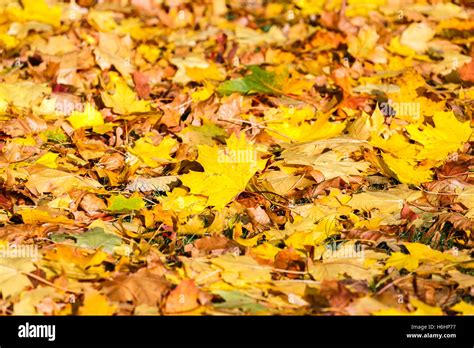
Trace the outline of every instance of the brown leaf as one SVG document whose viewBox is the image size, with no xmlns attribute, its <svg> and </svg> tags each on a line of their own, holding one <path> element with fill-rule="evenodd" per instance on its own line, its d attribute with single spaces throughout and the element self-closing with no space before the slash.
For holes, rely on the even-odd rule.
<svg viewBox="0 0 474 348">
<path fill-rule="evenodd" d="M 464 65 L 459 69 L 459 73 L 462 80 L 472 82 L 474 82 L 474 57 L 473 57 L 470 63 Z"/>
<path fill-rule="evenodd" d="M 321 285 L 321 295 L 327 297 L 329 302 L 330 306 L 336 308 L 343 308 L 347 306 L 356 296 L 349 291 L 340 281 L 332 280 L 324 280 Z"/>
<path fill-rule="evenodd" d="M 149 84 L 149 79 L 147 75 L 143 73 L 136 71 L 135 71 L 132 76 L 135 83 L 136 91 L 139 97 L 144 99 L 148 99 L 150 96 L 151 88 Z"/>
<path fill-rule="evenodd" d="M 168 291 L 171 285 L 164 277 L 161 271 L 156 272 L 156 271 L 143 268 L 136 272 L 131 274 L 124 274 L 114 278 L 104 283 L 104 288 L 109 298 L 114 301 L 121 302 L 131 301 L 136 306 L 144 304 L 151 306 L 155 306 L 160 305 L 164 297 Z"/>
<path fill-rule="evenodd" d="M 173 290 L 171 292 L 167 297 L 164 309 L 165 313 L 178 313 L 187 312 L 197 308 L 199 304 L 198 300 L 200 291 L 195 284 L 193 280 L 182 280 L 178 286 Z"/>
<path fill-rule="evenodd" d="M 279 269 L 283 269 L 285 270 L 301 272 L 305 270 L 306 266 L 304 259 L 292 248 L 287 248 L 277 253 L 275 257 L 275 261 L 274 266 Z M 298 278 L 301 274 L 293 273 L 282 273 L 290 278 Z"/>
<path fill-rule="evenodd" d="M 108 207 L 107 206 L 104 201 L 95 195 L 93 194 L 86 194 L 82 199 L 80 205 L 80 207 L 84 210 L 90 215 L 100 210 L 104 210 Z"/>
</svg>

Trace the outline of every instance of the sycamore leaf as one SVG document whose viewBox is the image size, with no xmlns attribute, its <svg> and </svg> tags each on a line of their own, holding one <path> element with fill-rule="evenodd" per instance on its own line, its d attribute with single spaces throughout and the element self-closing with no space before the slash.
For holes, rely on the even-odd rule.
<svg viewBox="0 0 474 348">
<path fill-rule="evenodd" d="M 388 268 L 388 267 L 392 267 L 392 266 L 398 269 L 406 269 L 406 270 L 411 272 L 417 269 L 419 265 L 419 259 L 415 258 L 410 255 L 399 252 L 393 252 L 390 257 L 387 261 L 385 266 Z"/>
<path fill-rule="evenodd" d="M 220 149 L 216 146 L 198 145 L 198 162 L 204 167 L 204 172 L 191 172 L 180 177 L 183 185 L 189 187 L 192 193 L 197 194 L 208 196 L 208 205 L 218 208 L 222 208 L 228 203 L 237 195 L 244 190 L 249 180 L 258 170 L 263 168 L 264 162 L 257 158 L 257 151 L 252 143 L 247 142 L 244 133 L 239 139 L 233 134 L 227 141 L 227 147 L 224 149 Z"/>
<path fill-rule="evenodd" d="M 374 27 L 365 27 L 358 31 L 357 36 L 350 36 L 348 40 L 348 51 L 352 56 L 362 58 L 368 59 L 375 63 L 385 64 L 387 61 L 386 53 L 381 46 L 376 46 L 379 36 L 376 31 Z"/>
<path fill-rule="evenodd" d="M 221 138 L 223 139 L 227 137 L 225 130 L 218 126 L 214 124 L 210 123 L 206 123 L 201 126 L 189 126 L 182 130 L 179 134 L 185 144 L 195 144 L 208 145 L 212 146 L 214 143 L 213 138 Z"/>
<path fill-rule="evenodd" d="M 137 195 L 133 195 L 129 198 L 124 197 L 124 196 L 119 194 L 119 195 L 111 197 L 109 200 L 109 204 L 108 209 L 111 211 L 115 212 L 128 211 L 139 210 L 145 207 L 145 201 Z"/>
<path fill-rule="evenodd" d="M 131 60 L 132 52 L 131 47 L 132 43 L 129 37 L 119 37 L 116 33 L 99 32 L 99 45 L 94 50 L 95 58 L 99 66 L 104 70 L 109 69 L 113 66 L 127 79 L 134 70 L 134 66 Z"/>
<path fill-rule="evenodd" d="M 223 280 L 231 284 L 238 286 L 243 286 L 249 283 L 256 282 L 271 281 L 271 268 L 267 266 L 259 264 L 256 260 L 249 256 L 238 256 L 228 253 L 229 254 L 222 255 L 216 258 L 211 259 L 211 263 L 221 270 L 221 275 Z"/>
<path fill-rule="evenodd" d="M 173 79 L 174 82 L 185 84 L 191 81 L 202 82 L 210 80 L 222 81 L 226 75 L 224 70 L 214 63 L 208 61 L 203 57 L 192 55 L 190 55 L 185 58 L 181 58 L 175 57 L 171 59 L 172 64 L 176 65 L 178 69 Z"/>
<path fill-rule="evenodd" d="M 177 187 L 170 193 L 165 196 L 160 197 L 160 201 L 164 210 L 166 210 L 179 213 L 182 212 L 197 213 L 201 212 L 205 209 L 207 200 L 206 198 L 201 196 L 191 195 L 183 188 Z"/>
<path fill-rule="evenodd" d="M 138 271 L 134 273 L 123 274 L 108 280 L 104 285 L 108 296 L 111 300 L 116 301 L 126 302 L 130 301 L 137 305 L 141 305 L 144 304 L 155 307 L 160 303 L 171 285 L 166 279 L 159 268 L 142 268 Z"/>
<path fill-rule="evenodd" d="M 311 121 L 316 117 L 314 111 L 308 108 L 298 109 L 281 107 L 277 109 L 270 109 L 265 112 L 265 118 L 268 122 L 267 130 L 273 137 L 281 139 L 285 141 L 292 140 L 302 142 L 331 138 L 340 135 L 347 125 L 343 122 L 329 122 L 330 114 L 322 114 L 318 115 L 315 121 Z"/>
<path fill-rule="evenodd" d="M 378 270 L 363 266 L 363 258 L 333 258 L 335 259 L 324 260 L 316 263 L 310 267 L 309 272 L 316 280 L 344 279 L 346 275 L 353 279 L 358 279 L 371 281 L 373 277 L 379 273 Z"/>
</svg>

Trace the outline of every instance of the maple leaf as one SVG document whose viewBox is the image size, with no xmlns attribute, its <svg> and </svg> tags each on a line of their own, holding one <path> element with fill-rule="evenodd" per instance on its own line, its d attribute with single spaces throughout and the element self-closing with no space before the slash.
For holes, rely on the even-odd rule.
<svg viewBox="0 0 474 348">
<path fill-rule="evenodd" d="M 119 246 L 121 243 L 122 239 L 118 236 L 110 233 L 106 233 L 102 228 L 97 227 L 91 229 L 88 231 L 78 235 L 73 236 L 76 240 L 76 245 L 80 247 L 94 249 L 101 249 L 109 253 L 113 253 L 114 247 Z"/>
<path fill-rule="evenodd" d="M 224 309 L 238 309 L 242 310 L 247 313 L 255 315 L 264 312 L 268 310 L 268 308 L 257 302 L 257 300 L 241 292 L 236 291 L 222 290 L 217 290 L 213 292 L 213 293 L 223 298 L 225 302 L 214 304 L 214 307 Z"/>
<path fill-rule="evenodd" d="M 129 211 L 138 210 L 145 207 L 145 203 L 141 197 L 137 195 L 132 195 L 131 197 L 127 198 L 122 195 L 118 195 L 110 198 L 109 200 L 109 204 L 108 208 L 110 211 L 117 212 Z"/>
<path fill-rule="evenodd" d="M 186 312 L 191 311 L 199 307 L 198 297 L 200 292 L 194 281 L 190 280 L 182 280 L 175 289 L 171 291 L 166 300 L 164 311 L 168 313 L 175 313 Z"/>
<path fill-rule="evenodd" d="M 390 169 L 401 182 L 411 184 L 417 185 L 431 180 L 433 172 L 431 171 L 429 167 L 423 166 L 417 166 L 416 162 L 404 159 L 397 158 L 389 154 L 382 154 L 383 159 Z"/>
<path fill-rule="evenodd" d="M 244 78 L 227 81 L 220 84 L 217 89 L 218 92 L 224 95 L 229 95 L 236 92 L 243 94 L 261 93 L 268 94 L 281 94 L 282 85 L 281 84 L 282 77 L 273 72 L 267 71 L 257 66 L 248 66 L 248 68 L 251 72 L 251 74 L 244 77 Z"/>
<path fill-rule="evenodd" d="M 156 167 L 163 163 L 174 161 L 170 155 L 171 151 L 175 148 L 178 143 L 174 138 L 167 136 L 157 146 L 152 144 L 149 139 L 144 137 L 139 139 L 134 143 L 134 147 L 128 150 L 133 154 L 136 154 L 145 164 L 151 167 Z"/>
<path fill-rule="evenodd" d="M 0 291 L 2 312 L 15 315 L 159 315 L 164 314 L 343 315 L 468 315 L 474 312 L 468 298 L 474 284 L 472 252 L 474 205 L 471 181 L 473 69 L 470 35 L 474 28 L 467 0 L 452 2 L 414 0 L 401 5 L 387 0 L 338 0 L 246 1 L 238 3 L 216 0 L 178 6 L 181 1 L 102 1 L 17 0 L 0 2 L 0 130 L 0 232 L 1 244 L 20 243 L 39 248 L 38 258 L 0 258 Z"/>
<path fill-rule="evenodd" d="M 41 170 L 35 170 L 31 172 L 27 182 L 25 185 L 32 193 L 38 196 L 46 192 L 49 192 L 55 195 L 59 195 L 67 192 L 74 188 L 87 188 L 92 189 L 102 187 L 99 183 L 89 178 L 86 178 L 62 171 L 53 169 L 43 169 Z"/>
<path fill-rule="evenodd" d="M 463 301 L 462 301 L 458 303 L 450 308 L 450 309 L 461 313 L 464 315 L 474 315 L 474 305 L 468 303 Z"/>
<path fill-rule="evenodd" d="M 108 300 L 106 296 L 102 295 L 99 291 L 94 290 L 90 290 L 85 293 L 83 306 L 79 307 L 79 315 L 111 315 L 115 312 L 117 307 L 115 305 L 111 305 Z"/>
<path fill-rule="evenodd" d="M 34 271 L 36 268 L 30 258 L 6 257 L 0 257 L 0 291 L 5 299 L 19 293 L 29 286 L 31 286 L 31 282 L 25 273 Z"/>
<path fill-rule="evenodd" d="M 125 81 L 116 74 L 110 74 L 110 87 L 115 91 L 112 94 L 104 92 L 100 93 L 105 105 L 112 108 L 114 112 L 123 115 L 147 112 L 151 110 L 150 103 L 145 100 L 139 100 L 135 92 L 129 87 Z"/>
<path fill-rule="evenodd" d="M 30 108 L 41 99 L 43 95 L 51 93 L 51 88 L 44 84 L 38 84 L 27 81 L 21 81 L 23 82 L 7 83 L 0 83 L 0 114 L 6 113 L 6 108 L 10 103 L 16 107 L 26 109 Z"/>
<path fill-rule="evenodd" d="M 45 0 L 21 0 L 22 6 L 9 6 L 7 9 L 7 14 L 15 21 L 25 22 L 28 21 L 36 21 L 46 23 L 56 27 L 60 27 L 61 13 L 61 7 L 57 6 L 48 6 Z"/>
<path fill-rule="evenodd" d="M 56 161 L 59 155 L 55 153 L 48 152 L 46 153 L 35 161 L 35 163 L 44 165 L 44 166 L 55 169 L 56 168 L 58 167 Z"/>
<path fill-rule="evenodd" d="M 400 252 L 393 252 L 390 257 L 387 261 L 385 267 L 387 268 L 392 266 L 398 269 L 404 268 L 411 272 L 416 270 L 421 262 L 429 261 L 433 263 L 453 262 L 458 259 L 452 255 L 435 250 L 431 249 L 429 246 L 419 243 L 404 243 L 405 247 L 409 250 L 409 254 L 405 254 Z"/>
<path fill-rule="evenodd" d="M 106 252 L 100 251 L 91 254 L 84 252 L 84 249 L 79 249 L 63 245 L 58 245 L 55 250 L 49 250 L 41 261 L 40 267 L 50 276 L 57 275 L 64 273 L 69 277 L 76 279 L 99 279 L 107 276 L 107 272 L 102 264 L 109 256 Z"/>
<path fill-rule="evenodd" d="M 198 145 L 198 160 L 204 169 L 204 172 L 192 172 L 182 175 L 180 179 L 184 185 L 190 188 L 192 193 L 207 196 L 207 201 L 208 205 L 221 209 L 237 195 L 245 189 L 249 180 L 258 170 L 263 168 L 265 162 L 257 158 L 257 151 L 253 144 L 247 142 L 244 133 L 238 138 L 233 134 L 227 141 L 227 147 L 224 149 L 220 149 L 216 146 Z"/>
<path fill-rule="evenodd" d="M 84 127 L 89 127 L 98 126 L 104 124 L 103 115 L 97 110 L 95 108 L 91 103 L 87 103 L 84 107 L 84 111 L 80 112 L 81 111 L 74 111 L 68 119 L 74 129 L 78 129 Z"/>
<path fill-rule="evenodd" d="M 268 131 L 272 136 L 286 141 L 291 140 L 302 142 L 310 141 L 335 137 L 342 133 L 345 127 L 345 123 L 328 121 L 330 114 L 318 115 L 316 122 L 306 123 L 315 116 L 313 111 L 308 108 L 298 109 L 283 107 L 278 109 L 270 109 L 265 112 L 265 117 L 268 122 Z"/>
<path fill-rule="evenodd" d="M 459 150 L 470 138 L 472 131 L 468 121 L 463 123 L 457 120 L 453 112 L 435 112 L 433 118 L 434 126 L 427 125 L 419 128 L 415 125 L 407 125 L 406 129 L 412 139 L 423 145 L 423 147 L 417 155 L 417 159 L 422 160 L 429 159 L 438 161 L 442 161 L 450 153 Z"/>
<path fill-rule="evenodd" d="M 24 223 L 30 224 L 45 223 L 68 224 L 72 224 L 75 222 L 62 215 L 54 214 L 53 216 L 50 211 L 37 209 L 33 208 L 23 207 L 18 212 L 21 216 Z"/>
<path fill-rule="evenodd" d="M 39 309 L 41 302 L 47 299 L 59 299 L 63 296 L 57 293 L 55 289 L 51 287 L 39 287 L 29 291 L 24 291 L 21 293 L 19 302 L 15 303 L 13 309 L 14 315 L 33 315 L 42 314 Z"/>
<path fill-rule="evenodd" d="M 171 285 L 163 275 L 158 266 L 156 269 L 149 269 L 143 268 L 136 272 L 131 274 L 126 274 L 120 275 L 106 281 L 104 285 L 104 288 L 108 297 L 114 301 L 124 302 L 131 301 L 137 305 L 144 304 L 154 307 L 160 304 L 167 293 Z"/>
</svg>

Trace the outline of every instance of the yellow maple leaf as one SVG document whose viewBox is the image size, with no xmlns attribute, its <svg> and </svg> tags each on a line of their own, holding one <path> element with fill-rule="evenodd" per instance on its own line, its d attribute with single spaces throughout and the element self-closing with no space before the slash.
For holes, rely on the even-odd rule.
<svg viewBox="0 0 474 348">
<path fill-rule="evenodd" d="M 35 267 L 31 259 L 26 257 L 0 257 L 0 292 L 4 298 L 15 295 L 23 291 L 27 287 L 32 285 L 28 277 L 25 273 L 31 272 L 35 270 Z"/>
<path fill-rule="evenodd" d="M 85 108 L 84 106 L 84 111 L 73 111 L 70 117 L 66 118 L 71 124 L 74 129 L 78 129 L 84 127 L 90 127 L 102 125 L 104 123 L 103 116 L 92 104 L 86 103 Z"/>
<path fill-rule="evenodd" d="M 164 163 L 170 162 L 175 160 L 169 156 L 173 148 L 177 145 L 177 141 L 169 136 L 165 136 L 158 146 L 151 144 L 150 138 L 141 138 L 136 141 L 133 148 L 128 150 L 133 154 L 137 155 L 145 164 L 151 167 L 157 167 Z"/>
<path fill-rule="evenodd" d="M 329 216 L 322 219 L 317 223 L 312 222 L 315 219 L 312 217 L 308 217 L 304 219 L 300 217 L 296 218 L 289 228 L 295 231 L 285 240 L 285 244 L 296 249 L 304 249 L 305 246 L 315 246 L 320 244 L 327 238 L 336 233 L 336 224 L 333 216 Z M 310 229 L 306 228 L 308 222 L 311 222 L 310 226 Z"/>
<path fill-rule="evenodd" d="M 214 63 L 210 63 L 207 68 L 193 67 L 186 67 L 186 75 L 194 81 L 199 82 L 207 80 L 212 80 L 221 81 L 225 79 L 225 72 L 221 69 Z"/>
<path fill-rule="evenodd" d="M 146 44 L 142 44 L 138 47 L 137 52 L 140 53 L 148 62 L 153 63 L 155 63 L 158 59 L 160 55 L 161 51 L 159 47 Z"/>
<path fill-rule="evenodd" d="M 192 213 L 198 213 L 202 212 L 205 208 L 206 199 L 204 197 L 192 195 L 188 193 L 185 189 L 178 187 L 166 195 L 159 198 L 162 203 L 163 210 L 166 210 L 178 213 L 184 212 L 186 216 Z"/>
<path fill-rule="evenodd" d="M 384 161 L 392 172 L 393 172 L 400 182 L 410 184 L 419 185 L 432 179 L 432 172 L 429 168 L 422 166 L 416 166 L 416 163 L 413 162 L 406 159 L 397 158 L 387 153 L 383 153 L 382 156 Z"/>
<path fill-rule="evenodd" d="M 300 142 L 310 141 L 334 137 L 342 133 L 345 128 L 345 123 L 335 122 L 328 122 L 330 114 L 319 114 L 315 122 L 309 123 L 314 116 L 314 111 L 309 107 L 298 109 L 291 107 L 281 107 L 277 109 L 271 109 L 265 112 L 265 118 L 268 122 L 268 131 L 274 137 L 285 141 L 292 140 Z"/>
<path fill-rule="evenodd" d="M 192 99 L 197 102 L 206 100 L 210 98 L 214 93 L 215 88 L 214 87 L 214 86 L 207 82 L 205 82 L 203 87 L 198 89 L 191 94 Z"/>
<path fill-rule="evenodd" d="M 198 145 L 198 162 L 204 167 L 204 172 L 191 172 L 183 175 L 181 178 L 183 185 L 189 187 L 192 193 L 207 196 L 207 201 L 208 205 L 218 208 L 222 208 L 238 194 L 244 190 L 249 180 L 258 170 L 263 168 L 265 161 L 257 159 L 257 153 L 253 144 L 247 142 L 244 133 L 239 139 L 233 134 L 227 141 L 227 145 L 225 149 L 220 149 L 216 146 Z"/>
<path fill-rule="evenodd" d="M 410 159 L 414 158 L 419 150 L 420 146 L 409 143 L 408 139 L 404 135 L 397 133 L 395 133 L 387 139 L 372 135 L 370 142 L 372 145 L 377 147 L 388 153 L 396 154 L 398 157 L 403 158 Z"/>
<path fill-rule="evenodd" d="M 265 242 L 251 249 L 252 254 L 256 255 L 258 257 L 269 260 L 274 260 L 277 253 L 283 250 L 267 242 Z"/>
<path fill-rule="evenodd" d="M 375 11 L 382 6 L 386 4 L 386 0 L 348 0 L 347 4 L 347 8 L 345 11 L 345 15 L 348 17 L 364 16 L 368 16 L 371 11 Z"/>
<path fill-rule="evenodd" d="M 107 107 L 111 107 L 115 113 L 123 115 L 128 115 L 130 114 L 147 112 L 151 110 L 150 103 L 145 100 L 139 100 L 136 94 L 118 74 L 114 73 L 110 73 L 110 83 L 108 86 L 109 89 L 113 89 L 115 93 L 111 94 L 105 92 L 101 92 L 102 99 Z"/>
<path fill-rule="evenodd" d="M 395 267 L 399 270 L 403 268 L 411 272 L 416 270 L 421 262 L 427 262 L 433 263 L 450 262 L 455 262 L 458 258 L 450 254 L 435 250 L 432 249 L 427 245 L 419 243 L 403 243 L 409 252 L 409 254 L 405 254 L 400 252 L 393 252 L 386 263 L 385 268 Z"/>
<path fill-rule="evenodd" d="M 86 292 L 83 305 L 83 306 L 79 308 L 79 315 L 113 315 L 117 308 L 115 305 L 111 305 L 108 300 L 106 296 L 102 295 L 99 291 L 93 290 Z"/>
<path fill-rule="evenodd" d="M 474 315 L 474 305 L 461 301 L 449 309 L 462 313 L 464 315 Z"/>
<path fill-rule="evenodd" d="M 22 22 L 35 21 L 48 24 L 58 28 L 61 24 L 61 6 L 48 6 L 45 0 L 21 0 L 22 7 L 18 4 L 14 3 L 7 7 L 6 12 L 12 21 Z"/>
<path fill-rule="evenodd" d="M 410 138 L 423 145 L 423 147 L 417 156 L 417 160 L 424 160 L 428 159 L 439 162 L 443 161 L 449 153 L 459 150 L 469 139 L 472 132 L 469 120 L 463 123 L 457 120 L 457 119 L 452 111 L 446 112 L 439 111 L 434 113 L 433 119 L 435 127 L 428 125 L 419 127 L 416 125 L 410 125 L 406 126 L 406 130 L 410 134 Z"/>
<path fill-rule="evenodd" d="M 103 251 L 99 251 L 92 253 L 92 254 L 81 249 L 65 245 L 58 245 L 54 250 L 48 250 L 41 261 L 41 268 L 45 271 L 48 276 L 52 276 L 62 274 L 66 274 L 68 277 L 76 279 L 95 279 L 106 276 L 107 272 L 102 264 L 110 255 Z"/>
<path fill-rule="evenodd" d="M 21 41 L 17 39 L 17 38 L 13 36 L 8 34 L 8 26 L 1 26 L 0 29 L 0 43 L 2 43 L 7 49 L 11 49 L 17 46 Z"/>
<path fill-rule="evenodd" d="M 415 258 L 410 255 L 399 252 L 393 252 L 390 257 L 387 261 L 385 265 L 386 268 L 393 267 L 394 267 L 400 270 L 401 269 L 405 269 L 410 272 L 411 272 L 417 269 L 419 265 L 419 260 Z"/>
<path fill-rule="evenodd" d="M 387 61 L 386 53 L 381 46 L 377 46 L 377 42 L 379 37 L 375 28 L 373 27 L 364 27 L 358 32 L 357 36 L 350 36 L 348 39 L 348 51 L 351 55 L 355 57 L 367 59 L 377 63 L 385 64 Z"/>
<path fill-rule="evenodd" d="M 418 53 L 423 53 L 428 47 L 428 42 L 435 36 L 435 32 L 429 25 L 424 22 L 418 23 L 412 23 L 405 29 L 401 35 L 400 40 L 400 44 L 404 46 L 408 47 Z"/>
<path fill-rule="evenodd" d="M 22 219 L 25 224 L 35 224 L 46 223 L 67 224 L 73 224 L 74 220 L 69 219 L 63 215 L 53 216 L 47 211 L 31 208 L 24 208 L 19 211 L 20 216 L 21 215 Z"/>
<path fill-rule="evenodd" d="M 56 153 L 48 152 L 46 153 L 35 161 L 35 163 L 44 165 L 45 166 L 53 169 L 58 167 L 56 161 L 59 155 Z"/>
<path fill-rule="evenodd" d="M 443 315 L 443 312 L 441 308 L 428 305 L 421 301 L 415 298 L 410 298 L 410 304 L 416 307 L 416 311 L 410 314 L 415 315 L 431 316 L 436 315 Z"/>
</svg>

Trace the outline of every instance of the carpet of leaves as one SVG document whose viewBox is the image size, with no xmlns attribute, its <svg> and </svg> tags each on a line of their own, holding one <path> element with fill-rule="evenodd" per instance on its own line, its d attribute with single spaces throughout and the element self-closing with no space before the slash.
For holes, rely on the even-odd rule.
<svg viewBox="0 0 474 348">
<path fill-rule="evenodd" d="M 474 314 L 473 218 L 474 214 L 473 146 L 474 56 L 474 8 L 471 1 L 413 0 L 304 0 L 282 1 L 250 0 L 164 0 L 100 1 L 0 0 L 0 313 L 6 315 L 159 315 L 164 314 L 227 315 L 463 315 Z"/>
</svg>

